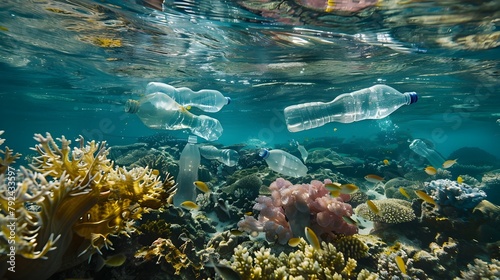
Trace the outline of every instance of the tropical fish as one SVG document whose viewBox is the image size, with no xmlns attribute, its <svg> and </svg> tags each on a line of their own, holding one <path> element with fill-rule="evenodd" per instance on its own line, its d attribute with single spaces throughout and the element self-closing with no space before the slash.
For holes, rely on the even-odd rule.
<svg viewBox="0 0 500 280">
<path fill-rule="evenodd" d="M 200 207 L 194 202 L 192 201 L 185 201 L 181 203 L 180 206 L 188 210 L 199 210 Z"/>
<path fill-rule="evenodd" d="M 325 187 L 328 191 L 333 192 L 338 192 L 344 194 L 352 194 L 358 191 L 359 189 L 356 185 L 352 184 L 347 184 L 331 183 L 327 183 L 329 184 L 325 184 Z"/>
<path fill-rule="evenodd" d="M 210 190 L 207 184 L 201 181 L 195 181 L 193 184 L 201 191 L 204 193 L 209 193 L 210 191 Z"/>
<path fill-rule="evenodd" d="M 364 177 L 367 181 L 368 181 L 372 183 L 378 183 L 384 181 L 384 178 L 380 177 L 380 176 L 372 174 L 369 174 Z"/>
<path fill-rule="evenodd" d="M 238 236 L 240 236 L 244 234 L 244 232 L 237 229 L 234 229 L 230 230 L 231 235 Z"/>
<path fill-rule="evenodd" d="M 404 188 L 400 187 L 399 190 L 400 193 L 408 199 L 412 199 L 411 198 Z"/>
<path fill-rule="evenodd" d="M 151 175 L 152 174 L 156 176 L 158 176 L 160 173 L 158 169 L 154 169 L 151 171 Z"/>
<path fill-rule="evenodd" d="M 305 227 L 305 236 L 307 240 L 314 249 L 319 250 L 321 249 L 321 247 L 319 239 L 312 229 L 308 227 Z"/>
<path fill-rule="evenodd" d="M 356 193 L 359 189 L 356 185 L 352 184 L 342 184 L 341 187 L 340 192 L 343 194 L 351 194 Z"/>
<path fill-rule="evenodd" d="M 442 165 L 442 167 L 446 169 L 449 168 L 455 164 L 456 164 L 458 159 L 454 159 L 456 160 L 446 160 Z"/>
<path fill-rule="evenodd" d="M 386 164 L 386 166 L 390 165 L 390 161 L 388 159 L 384 159 L 383 162 L 385 166 Z"/>
<path fill-rule="evenodd" d="M 324 185 L 327 190 L 331 192 L 332 191 L 340 191 L 342 185 L 339 183 L 335 182 L 333 183 L 328 183 Z"/>
<path fill-rule="evenodd" d="M 437 172 L 436 168 L 435 168 L 432 166 L 428 166 L 423 170 L 429 175 L 435 175 Z"/>
<path fill-rule="evenodd" d="M 403 274 L 406 274 L 406 267 L 404 261 L 401 256 L 397 255 L 395 258 L 396 263 L 398 267 Z"/>
<path fill-rule="evenodd" d="M 463 178 L 460 176 L 457 177 L 457 182 L 460 184 L 464 183 L 463 182 Z"/>
<path fill-rule="evenodd" d="M 293 237 L 295 238 L 290 238 L 288 242 L 288 245 L 292 247 L 294 247 L 298 246 L 299 242 L 300 244 L 301 238 L 297 237 Z"/>
<path fill-rule="evenodd" d="M 254 212 L 250 211 L 243 214 L 246 216 L 251 216 L 254 214 L 252 213 Z"/>
<path fill-rule="evenodd" d="M 342 216 L 343 220 L 347 223 L 351 225 L 353 225 L 357 226 L 357 222 L 350 217 L 348 216 Z"/>
<path fill-rule="evenodd" d="M 330 191 L 330 195 L 333 197 L 339 197 L 341 193 L 340 190 L 336 190 L 334 191 Z"/>
<path fill-rule="evenodd" d="M 416 190 L 415 192 L 418 197 L 428 203 L 437 206 L 437 204 L 433 198 L 428 195 L 428 194 L 423 191 L 419 190 Z"/>
<path fill-rule="evenodd" d="M 122 265 L 123 265 L 126 260 L 126 256 L 123 254 L 118 254 L 109 257 L 105 259 L 102 258 L 101 255 L 98 255 L 97 264 L 96 270 L 99 271 L 105 266 L 114 267 L 118 267 Z"/>
<path fill-rule="evenodd" d="M 380 211 L 378 207 L 372 202 L 374 201 L 368 200 L 366 202 L 369 209 L 375 214 L 380 215 Z"/>
</svg>

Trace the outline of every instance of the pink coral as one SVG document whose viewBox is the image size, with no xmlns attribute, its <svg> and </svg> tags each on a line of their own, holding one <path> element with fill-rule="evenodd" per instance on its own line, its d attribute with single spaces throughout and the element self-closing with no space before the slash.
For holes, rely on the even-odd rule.
<svg viewBox="0 0 500 280">
<path fill-rule="evenodd" d="M 310 184 L 298 184 L 294 185 L 290 182 L 282 178 L 279 178 L 268 187 L 272 192 L 270 197 L 260 196 L 253 208 L 260 211 L 258 219 L 248 216 L 242 221 L 238 223 L 239 229 L 254 233 L 262 231 L 266 233 L 266 239 L 271 242 L 277 241 L 283 245 L 293 236 L 303 236 L 305 226 L 311 227 L 319 235 L 326 232 L 332 232 L 338 234 L 351 235 L 357 233 L 357 226 L 346 223 L 342 217 L 345 216 L 350 217 L 353 213 L 352 207 L 343 201 L 348 200 L 349 195 L 343 195 L 340 197 L 331 197 L 324 185 L 332 182 L 328 179 L 323 182 L 314 179 Z"/>
</svg>

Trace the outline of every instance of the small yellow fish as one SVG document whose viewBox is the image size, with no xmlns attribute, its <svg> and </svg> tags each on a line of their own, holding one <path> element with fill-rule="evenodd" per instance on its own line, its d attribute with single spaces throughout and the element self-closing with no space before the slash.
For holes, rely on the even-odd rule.
<svg viewBox="0 0 500 280">
<path fill-rule="evenodd" d="M 377 207 L 373 201 L 369 200 L 366 201 L 366 202 L 369 209 L 375 214 L 379 215 L 381 214 L 379 208 Z"/>
<path fill-rule="evenodd" d="M 369 174 L 364 177 L 367 181 L 368 181 L 372 183 L 377 183 L 385 181 L 383 180 L 385 179 L 377 175 L 371 174 Z"/>
<path fill-rule="evenodd" d="M 457 182 L 460 184 L 464 183 L 463 182 L 463 178 L 460 176 L 457 177 Z"/>
<path fill-rule="evenodd" d="M 443 163 L 442 167 L 446 169 L 449 168 L 455 164 L 456 164 L 458 159 L 454 159 L 456 160 L 447 160 Z"/>
<path fill-rule="evenodd" d="M 385 166 L 386 164 L 386 166 L 390 165 L 390 161 L 388 159 L 384 159 L 383 162 Z"/>
<path fill-rule="evenodd" d="M 118 254 L 109 257 L 105 260 L 99 255 L 98 254 L 97 265 L 96 270 L 99 271 L 105 266 L 114 267 L 118 267 L 122 265 L 123 265 L 126 260 L 126 256 L 123 254 Z"/>
<path fill-rule="evenodd" d="M 347 223 L 351 225 L 356 225 L 357 227 L 357 222 L 350 217 L 348 216 L 342 216 L 343 220 Z"/>
<path fill-rule="evenodd" d="M 201 191 L 204 193 L 206 193 L 210 192 L 210 190 L 207 184 L 201 181 L 195 181 L 193 184 Z"/>
<path fill-rule="evenodd" d="M 339 191 L 341 190 L 341 186 L 343 186 L 339 183 L 336 182 L 332 183 L 328 183 L 324 185 L 327 190 L 330 191 Z"/>
<path fill-rule="evenodd" d="M 410 200 L 411 198 L 404 188 L 400 187 L 399 190 L 400 193 L 408 199 Z"/>
<path fill-rule="evenodd" d="M 191 110 L 192 107 L 189 105 L 188 105 L 184 108 L 187 110 Z"/>
<path fill-rule="evenodd" d="M 423 170 L 429 175 L 435 175 L 437 172 L 436 168 L 435 168 L 432 166 L 428 166 Z"/>
<path fill-rule="evenodd" d="M 192 201 L 185 201 L 181 203 L 180 206 L 188 210 L 199 210 L 200 207 L 194 202 Z"/>
<path fill-rule="evenodd" d="M 340 190 L 336 190 L 334 191 L 330 191 L 330 195 L 333 197 L 339 197 L 341 193 L 341 192 Z"/>
<path fill-rule="evenodd" d="M 243 214 L 246 216 L 252 216 L 253 214 L 254 213 L 250 211 Z"/>
<path fill-rule="evenodd" d="M 234 229 L 230 230 L 231 235 L 238 236 L 240 236 L 244 234 L 244 232 L 237 229 Z"/>
<path fill-rule="evenodd" d="M 1 26 L 0 27 L 0 31 L 9 31 L 9 29 L 7 27 Z"/>
<path fill-rule="evenodd" d="M 343 194 L 351 194 L 356 193 L 359 189 L 356 185 L 352 184 L 342 184 L 341 187 L 340 192 Z"/>
<path fill-rule="evenodd" d="M 425 192 L 420 190 L 416 190 L 415 192 L 418 197 L 428 203 L 437 206 L 437 204 L 432 197 L 431 197 L 426 193 Z"/>
<path fill-rule="evenodd" d="M 151 174 L 154 174 L 152 175 L 158 176 L 160 174 L 159 170 L 155 169 L 154 168 L 151 172 Z"/>
<path fill-rule="evenodd" d="M 406 274 L 406 266 L 404 262 L 404 261 L 401 256 L 397 255 L 395 258 L 396 263 L 398 267 L 403 274 Z"/>
<path fill-rule="evenodd" d="M 293 237 L 295 238 L 290 238 L 288 242 L 288 245 L 292 247 L 294 247 L 298 246 L 301 240 L 301 238 L 297 237 Z"/>
<path fill-rule="evenodd" d="M 307 240 L 314 249 L 319 250 L 321 249 L 321 247 L 319 239 L 312 229 L 308 227 L 305 227 L 305 236 Z"/>
</svg>

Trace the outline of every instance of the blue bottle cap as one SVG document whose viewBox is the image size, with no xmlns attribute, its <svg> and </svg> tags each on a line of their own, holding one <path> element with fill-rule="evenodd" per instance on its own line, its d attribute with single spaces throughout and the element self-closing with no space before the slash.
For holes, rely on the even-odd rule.
<svg viewBox="0 0 500 280">
<path fill-rule="evenodd" d="M 266 159 L 269 155 L 269 151 L 267 149 L 263 149 L 259 152 L 259 156 L 263 158 L 264 159 Z"/>
<path fill-rule="evenodd" d="M 408 104 L 412 104 L 417 102 L 418 100 L 418 96 L 416 92 L 409 92 L 410 98 L 410 103 Z"/>
<path fill-rule="evenodd" d="M 229 97 L 225 97 L 227 100 L 227 104 L 230 104 L 231 102 L 231 98 Z"/>
</svg>

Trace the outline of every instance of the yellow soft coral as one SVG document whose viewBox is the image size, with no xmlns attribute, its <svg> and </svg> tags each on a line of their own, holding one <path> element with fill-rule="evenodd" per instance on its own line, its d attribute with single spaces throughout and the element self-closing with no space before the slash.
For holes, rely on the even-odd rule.
<svg viewBox="0 0 500 280">
<path fill-rule="evenodd" d="M 158 174 L 147 168 L 138 167 L 130 170 L 120 167 L 114 167 L 112 162 L 107 159 L 108 150 L 105 143 L 88 142 L 86 146 L 83 139 L 79 138 L 80 148 L 70 149 L 71 142 L 63 137 L 58 139 L 62 146 L 57 145 L 49 133 L 45 137 L 36 133 L 35 138 L 39 143 L 34 149 L 40 155 L 35 157 L 30 170 L 22 167 L 18 170 L 7 170 L 13 174 L 2 173 L 0 189 L 0 225 L 0 260 L 5 259 L 9 252 L 11 243 L 15 243 L 15 274 L 10 268 L 0 267 L 0 277 L 8 269 L 6 276 L 10 279 L 45 279 L 63 266 L 74 265 L 84 260 L 102 248 L 112 246 L 109 236 L 121 234 L 127 235 L 135 230 L 131 224 L 150 208 L 156 209 L 170 202 L 175 191 L 175 184 L 169 175 L 162 183 Z M 12 177 L 17 182 L 11 183 Z"/>
</svg>

